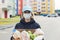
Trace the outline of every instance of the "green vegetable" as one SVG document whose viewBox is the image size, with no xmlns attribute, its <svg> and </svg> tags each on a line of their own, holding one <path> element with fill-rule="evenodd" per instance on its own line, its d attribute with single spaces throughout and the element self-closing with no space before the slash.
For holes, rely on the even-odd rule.
<svg viewBox="0 0 60 40">
<path fill-rule="evenodd" d="M 37 36 L 30 31 L 28 31 L 29 35 L 30 35 L 30 39 L 33 40 L 35 40 L 33 39 Z"/>
</svg>

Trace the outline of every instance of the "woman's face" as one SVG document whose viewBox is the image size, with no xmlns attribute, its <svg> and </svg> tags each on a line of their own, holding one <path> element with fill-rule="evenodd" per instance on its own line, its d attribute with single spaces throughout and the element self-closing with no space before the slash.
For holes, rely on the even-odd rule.
<svg viewBox="0 0 60 40">
<path fill-rule="evenodd" d="M 23 16 L 25 19 L 30 19 L 31 17 L 31 13 L 24 13 Z"/>
<path fill-rule="evenodd" d="M 32 13 L 28 10 L 27 10 L 23 12 L 23 17 L 26 19 L 30 19 L 32 15 Z"/>
<path fill-rule="evenodd" d="M 30 11 L 25 11 L 23 12 L 23 16 L 25 20 L 26 21 L 30 21 L 32 14 Z"/>
</svg>

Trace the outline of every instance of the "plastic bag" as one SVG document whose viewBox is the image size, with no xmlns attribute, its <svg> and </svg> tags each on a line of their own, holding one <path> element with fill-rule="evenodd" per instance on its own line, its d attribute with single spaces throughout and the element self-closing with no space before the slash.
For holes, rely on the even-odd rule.
<svg viewBox="0 0 60 40">
<path fill-rule="evenodd" d="M 19 31 L 14 29 L 13 32 L 13 37 L 16 38 L 20 38 L 21 36 L 20 37 L 20 32 Z"/>
<path fill-rule="evenodd" d="M 42 36 L 38 36 L 33 40 L 41 40 L 45 37 Z"/>
<path fill-rule="evenodd" d="M 37 30 L 33 33 L 36 34 L 37 36 L 40 35 L 44 35 L 44 32 L 39 28 L 40 29 L 35 29 Z"/>
<path fill-rule="evenodd" d="M 29 32 L 23 31 L 21 32 L 21 36 L 23 40 L 30 40 L 30 37 L 28 33 Z"/>
</svg>

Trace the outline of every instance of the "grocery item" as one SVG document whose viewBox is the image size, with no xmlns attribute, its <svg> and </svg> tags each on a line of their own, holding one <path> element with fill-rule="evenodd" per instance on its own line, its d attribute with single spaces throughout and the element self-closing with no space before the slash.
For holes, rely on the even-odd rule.
<svg viewBox="0 0 60 40">
<path fill-rule="evenodd" d="M 30 40 L 30 37 L 27 31 L 22 31 L 21 34 L 22 40 Z"/>
<path fill-rule="evenodd" d="M 33 39 L 37 36 L 30 31 L 28 32 L 30 36 L 30 38 L 31 40 L 35 40 Z"/>
<path fill-rule="evenodd" d="M 42 40 L 43 38 L 43 36 L 38 36 L 33 40 Z"/>
<path fill-rule="evenodd" d="M 44 32 L 39 28 L 40 29 L 35 29 L 37 30 L 33 33 L 36 34 L 37 36 L 41 35 L 44 35 Z"/>
<path fill-rule="evenodd" d="M 20 38 L 20 40 L 42 40 L 44 36 L 43 35 L 39 35 L 40 33 L 44 33 L 40 30 L 42 29 L 38 29 L 33 33 L 30 31 L 25 31 L 25 30 L 21 32 L 17 31 L 19 30 L 14 30 L 13 33 L 13 37 L 16 38 Z M 39 33 L 38 34 L 38 32 L 39 32 Z"/>
<path fill-rule="evenodd" d="M 20 32 L 19 31 L 14 29 L 13 32 L 13 37 L 17 37 L 20 38 Z"/>
</svg>

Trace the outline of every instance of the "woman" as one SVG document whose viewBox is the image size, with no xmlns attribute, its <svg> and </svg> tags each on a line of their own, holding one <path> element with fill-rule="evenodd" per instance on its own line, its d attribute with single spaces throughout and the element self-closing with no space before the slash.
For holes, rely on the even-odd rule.
<svg viewBox="0 0 60 40">
<path fill-rule="evenodd" d="M 30 31 L 35 34 L 39 35 L 43 35 L 44 33 L 37 30 L 38 28 L 40 31 L 41 28 L 39 24 L 35 22 L 35 20 L 33 18 L 32 9 L 28 6 L 27 6 L 23 8 L 22 13 L 23 11 L 22 17 L 19 23 L 16 24 L 15 29 L 21 32 L 25 30 L 26 31 Z M 13 37 L 16 39 L 17 39 L 15 36 Z M 16 35 L 15 33 L 14 35 Z M 38 33 L 39 32 L 41 33 Z"/>
</svg>

